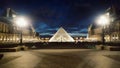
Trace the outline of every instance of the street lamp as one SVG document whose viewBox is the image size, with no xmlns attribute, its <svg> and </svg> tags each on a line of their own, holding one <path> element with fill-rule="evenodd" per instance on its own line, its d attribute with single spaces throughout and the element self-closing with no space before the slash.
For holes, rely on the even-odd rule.
<svg viewBox="0 0 120 68">
<path fill-rule="evenodd" d="M 24 17 L 16 17 L 15 21 L 16 25 L 20 28 L 20 44 L 22 44 L 22 27 L 26 27 L 28 25 L 27 21 L 28 22 L 26 18 Z"/>
<path fill-rule="evenodd" d="M 108 25 L 110 20 L 109 19 L 109 15 L 108 17 L 109 13 L 108 13 L 104 15 L 102 15 L 97 19 L 97 23 L 102 26 L 102 42 L 103 46 L 105 42 L 104 36 L 105 38 L 105 34 L 103 33 L 105 33 L 104 29 L 106 25 Z"/>
</svg>

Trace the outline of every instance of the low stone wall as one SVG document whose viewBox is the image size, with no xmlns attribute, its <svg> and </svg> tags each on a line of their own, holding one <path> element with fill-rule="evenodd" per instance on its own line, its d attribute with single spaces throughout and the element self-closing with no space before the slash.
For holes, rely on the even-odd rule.
<svg viewBox="0 0 120 68">
<path fill-rule="evenodd" d="M 0 52 L 14 52 L 19 51 L 17 48 L 0 48 Z"/>
<path fill-rule="evenodd" d="M 106 43 L 103 47 L 101 42 L 77 42 L 79 43 L 71 42 L 53 42 L 49 43 L 51 42 L 47 43 L 37 42 L 39 43 L 24 43 L 22 46 L 18 44 L 9 44 L 5 45 L 4 43 L 4 45 L 0 44 L 0 51 L 4 51 L 4 52 L 8 51 L 13 52 L 22 50 L 35 49 L 90 49 L 105 50 L 119 50 L 119 45 L 119 43 Z M 118 46 L 118 47 L 114 48 L 116 47 L 112 47 L 114 46 Z"/>
<path fill-rule="evenodd" d="M 97 45 L 94 47 L 98 50 L 102 50 L 115 51 L 120 51 L 120 46 L 116 46 L 112 45 L 114 46 L 106 45 Z"/>
<path fill-rule="evenodd" d="M 27 47 L 23 45 L 24 46 L 20 46 L 9 48 L 0 48 L 0 52 L 16 52 L 22 50 L 28 50 L 28 47 Z"/>
<path fill-rule="evenodd" d="M 105 50 L 114 51 L 120 51 L 120 46 L 105 46 Z"/>
<path fill-rule="evenodd" d="M 89 43 L 74 43 L 70 42 L 72 43 L 68 42 L 61 42 L 63 43 L 59 42 L 55 42 L 51 43 L 44 43 L 30 44 L 25 45 L 27 46 L 31 49 L 94 49 L 95 48 L 95 44 L 91 43 L 93 44 Z"/>
</svg>

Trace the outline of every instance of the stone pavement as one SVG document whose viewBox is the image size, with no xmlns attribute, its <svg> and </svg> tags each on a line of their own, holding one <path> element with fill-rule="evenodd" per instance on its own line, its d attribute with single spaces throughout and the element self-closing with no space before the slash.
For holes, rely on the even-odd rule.
<svg viewBox="0 0 120 68">
<path fill-rule="evenodd" d="M 42 50 L 31 50 L 27 51 L 15 52 L 4 53 L 4 59 L 3 57 L 0 61 L 0 68 L 120 68 L 120 52 L 118 51 L 102 51 L 87 49 L 53 49 L 55 50 L 49 49 L 42 49 L 44 50 L 40 49 Z"/>
</svg>

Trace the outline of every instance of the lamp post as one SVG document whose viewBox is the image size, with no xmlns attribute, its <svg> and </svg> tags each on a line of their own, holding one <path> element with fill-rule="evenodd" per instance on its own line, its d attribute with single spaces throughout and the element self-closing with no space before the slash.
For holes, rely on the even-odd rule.
<svg viewBox="0 0 120 68">
<path fill-rule="evenodd" d="M 105 26 L 108 25 L 109 21 L 110 21 L 108 15 L 110 14 L 106 13 L 108 14 L 102 15 L 97 19 L 97 23 L 102 26 L 102 42 L 103 46 L 105 43 L 105 37 L 104 39 L 105 35 Z"/>
<path fill-rule="evenodd" d="M 22 32 L 22 28 L 27 26 L 28 24 L 27 23 L 27 19 L 24 17 L 17 17 L 15 22 L 16 24 L 20 29 L 20 44 L 24 43 L 23 42 L 22 39 L 23 41 Z"/>
</svg>

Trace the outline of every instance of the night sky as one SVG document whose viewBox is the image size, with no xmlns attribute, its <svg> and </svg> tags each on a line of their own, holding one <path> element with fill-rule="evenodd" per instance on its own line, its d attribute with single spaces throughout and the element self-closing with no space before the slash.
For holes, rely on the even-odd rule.
<svg viewBox="0 0 120 68">
<path fill-rule="evenodd" d="M 37 32 L 39 32 L 41 36 L 47 36 L 52 35 L 61 27 L 63 27 L 70 35 L 75 36 L 86 35 L 87 33 L 88 26 L 92 23 L 94 23 L 95 18 L 101 14 L 104 13 L 107 8 L 113 4 L 119 6 L 120 2 L 120 0 L 0 0 L 0 13 L 2 13 L 4 9 L 8 8 L 12 8 L 14 10 L 18 13 L 22 15 L 25 15 L 29 17 L 32 21 L 32 23 Z"/>
</svg>

